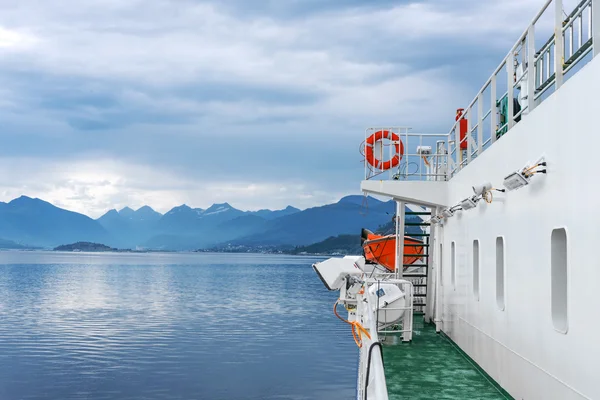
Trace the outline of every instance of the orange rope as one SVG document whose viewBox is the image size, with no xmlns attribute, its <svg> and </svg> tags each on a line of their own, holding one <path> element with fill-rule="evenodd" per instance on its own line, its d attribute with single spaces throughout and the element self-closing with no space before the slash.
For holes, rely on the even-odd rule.
<svg viewBox="0 0 600 400">
<path fill-rule="evenodd" d="M 482 197 L 485 199 L 486 203 L 491 204 L 493 199 L 493 195 L 491 191 L 492 190 L 485 192 Z"/>
<path fill-rule="evenodd" d="M 352 334 L 355 342 L 360 349 L 362 346 L 362 334 L 363 332 L 367 338 L 371 339 L 371 337 L 367 330 L 357 321 L 353 321 L 351 322 L 343 318 L 339 315 L 337 311 L 337 307 L 339 299 L 334 303 L 333 311 L 335 315 L 341 320 L 346 323 L 352 326 Z"/>
</svg>

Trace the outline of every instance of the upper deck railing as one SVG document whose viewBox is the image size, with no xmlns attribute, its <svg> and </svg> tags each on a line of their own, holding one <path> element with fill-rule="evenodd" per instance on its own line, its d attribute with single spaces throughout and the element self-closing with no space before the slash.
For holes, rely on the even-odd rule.
<svg viewBox="0 0 600 400">
<path fill-rule="evenodd" d="M 367 128 L 365 138 L 365 159 L 367 147 L 371 147 L 371 158 L 394 161 L 394 154 L 400 145 L 402 155 L 391 168 L 375 161 L 374 165 L 365 160 L 365 180 L 379 176 L 397 180 L 449 180 L 531 112 L 553 92 L 558 90 L 567 78 L 576 73 L 583 64 L 582 60 L 590 59 L 600 53 L 600 0 L 582 0 L 568 15 L 563 8 L 563 0 L 548 0 L 468 106 L 458 113 L 455 123 L 448 134 L 427 134 L 413 133 L 406 127 Z M 536 27 L 549 13 L 552 17 L 554 34 L 540 46 L 536 46 Z M 383 140 L 369 145 L 369 137 L 380 131 L 394 132 L 399 137 L 387 141 Z"/>
</svg>

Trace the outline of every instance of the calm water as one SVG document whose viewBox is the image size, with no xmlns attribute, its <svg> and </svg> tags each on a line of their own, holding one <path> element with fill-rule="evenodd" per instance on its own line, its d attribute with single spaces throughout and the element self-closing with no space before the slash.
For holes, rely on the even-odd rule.
<svg viewBox="0 0 600 400">
<path fill-rule="evenodd" d="M 325 289 L 310 267 L 316 259 L 285 256 L 191 254 L 84 254 L 0 252 L 0 399 L 284 399 L 351 399 L 354 395 L 357 351 L 348 328 L 333 316 L 331 309 L 336 296 Z"/>
</svg>

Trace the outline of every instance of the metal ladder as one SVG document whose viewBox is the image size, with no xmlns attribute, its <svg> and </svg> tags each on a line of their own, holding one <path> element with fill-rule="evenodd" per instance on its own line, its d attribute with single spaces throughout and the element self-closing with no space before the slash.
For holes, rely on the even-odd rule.
<svg viewBox="0 0 600 400">
<path fill-rule="evenodd" d="M 405 235 L 410 236 L 423 241 L 424 253 L 421 261 L 414 264 L 403 264 L 404 269 L 403 278 L 409 281 L 413 284 L 414 313 L 425 313 L 425 309 L 427 296 L 427 283 L 430 267 L 430 234 L 429 223 L 424 221 L 431 219 L 431 211 L 406 211 L 404 224 L 405 228 Z M 416 244 L 405 244 L 406 247 L 415 247 L 422 246 Z M 420 233 L 416 233 L 411 227 L 420 227 Z M 409 217 L 418 217 L 419 222 L 414 222 L 415 218 Z"/>
</svg>

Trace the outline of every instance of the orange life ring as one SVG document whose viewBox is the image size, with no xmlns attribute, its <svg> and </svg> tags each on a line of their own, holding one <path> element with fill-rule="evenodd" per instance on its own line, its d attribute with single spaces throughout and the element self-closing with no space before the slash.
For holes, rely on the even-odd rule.
<svg viewBox="0 0 600 400">
<path fill-rule="evenodd" d="M 365 146 L 366 147 L 365 152 L 367 162 L 374 167 L 383 170 L 387 170 L 398 166 L 401 159 L 402 159 L 404 152 L 404 146 L 398 135 L 393 132 L 386 130 L 381 131 L 377 131 L 366 139 Z M 373 148 L 376 142 L 384 139 L 387 139 L 397 143 L 394 144 L 395 148 L 395 155 L 390 160 L 384 161 L 380 160 L 375 157 Z"/>
</svg>

